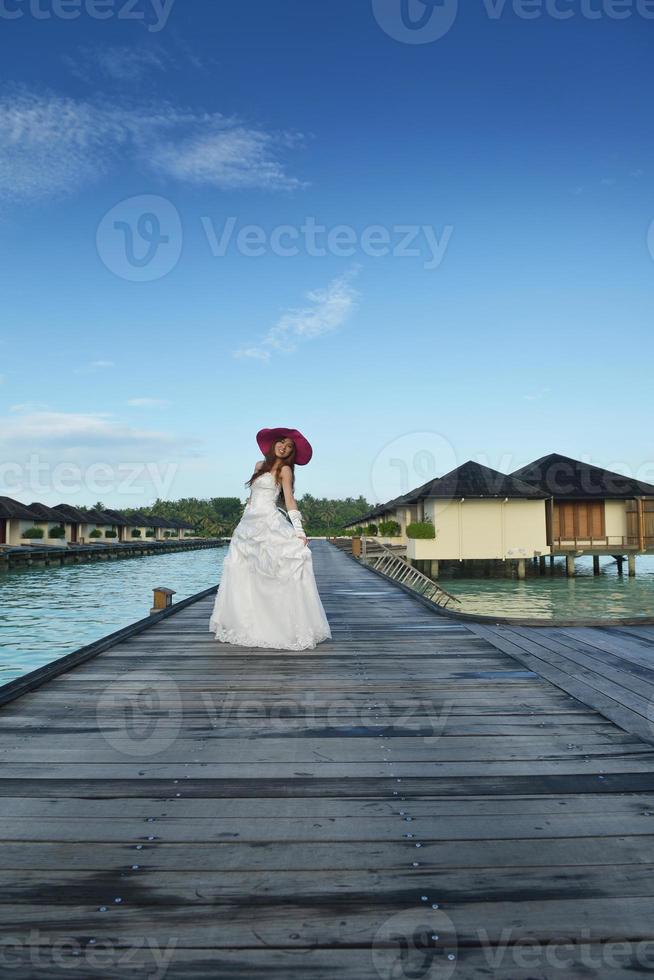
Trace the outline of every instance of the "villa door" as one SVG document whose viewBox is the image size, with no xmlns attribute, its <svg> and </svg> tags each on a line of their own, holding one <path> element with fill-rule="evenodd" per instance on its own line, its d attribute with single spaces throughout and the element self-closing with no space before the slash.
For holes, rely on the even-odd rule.
<svg viewBox="0 0 654 980">
<path fill-rule="evenodd" d="M 554 538 L 566 540 L 580 539 L 601 538 L 605 537 L 605 514 L 603 501 L 567 501 L 554 503 Z"/>
<path fill-rule="evenodd" d="M 78 524 L 74 522 L 71 525 L 71 543 L 76 543 L 78 540 Z"/>
<path fill-rule="evenodd" d="M 6 519 L 0 519 L 0 544 L 7 544 L 7 523 Z"/>
</svg>

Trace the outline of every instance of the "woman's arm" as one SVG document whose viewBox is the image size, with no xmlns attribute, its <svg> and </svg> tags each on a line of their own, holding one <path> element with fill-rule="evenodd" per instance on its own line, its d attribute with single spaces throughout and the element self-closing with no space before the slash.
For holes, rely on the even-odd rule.
<svg viewBox="0 0 654 980">
<path fill-rule="evenodd" d="M 292 482 L 292 473 L 291 469 L 287 464 L 281 467 L 281 481 L 284 495 L 284 499 L 287 510 L 298 535 L 303 540 L 305 544 L 309 544 L 302 528 L 301 521 L 301 516 L 293 493 Z"/>
<path fill-rule="evenodd" d="M 285 505 L 288 511 L 298 509 L 293 493 L 292 482 L 292 472 L 289 465 L 282 466 L 280 474 L 284 497 Z"/>
</svg>

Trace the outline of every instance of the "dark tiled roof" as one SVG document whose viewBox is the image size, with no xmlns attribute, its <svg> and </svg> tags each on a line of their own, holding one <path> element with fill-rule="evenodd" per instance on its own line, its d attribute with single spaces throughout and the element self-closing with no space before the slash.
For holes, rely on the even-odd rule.
<svg viewBox="0 0 654 980">
<path fill-rule="evenodd" d="M 9 497 L 4 496 L 0 496 L 0 518 L 7 519 L 17 519 L 34 520 L 39 517 L 26 505 Z"/>
<path fill-rule="evenodd" d="M 362 523 L 402 506 L 409 506 L 422 499 L 431 498 L 439 498 L 452 499 L 464 497 L 473 498 L 496 498 L 545 499 L 549 494 L 532 485 L 471 460 L 470 460 L 441 477 L 430 481 L 418 488 L 377 507 L 366 515 L 345 525 L 347 527 Z"/>
<path fill-rule="evenodd" d="M 470 460 L 439 478 L 432 480 L 401 498 L 402 504 L 409 504 L 425 498 L 442 498 L 451 499 L 464 497 L 481 498 L 497 498 L 544 499 L 548 496 L 546 492 L 525 482 L 474 461 Z"/>
<path fill-rule="evenodd" d="M 129 519 L 131 526 L 136 527 L 152 527 L 159 526 L 154 523 L 153 518 L 138 511 L 137 512 L 133 512 Z"/>
<path fill-rule="evenodd" d="M 71 505 L 65 504 L 57 504 L 55 509 L 64 514 L 68 522 L 76 523 L 80 524 L 87 523 L 87 517 L 85 513 Z"/>
<path fill-rule="evenodd" d="M 631 478 L 560 454 L 553 453 L 540 458 L 516 471 L 511 475 L 544 491 L 549 495 L 562 499 L 625 499 L 640 496 L 654 496 L 654 486 Z"/>
<path fill-rule="evenodd" d="M 94 509 L 90 509 L 85 513 L 86 523 L 93 523 L 106 525 L 107 524 L 115 524 L 114 520 L 104 511 Z"/>
<path fill-rule="evenodd" d="M 111 523 L 117 526 L 126 526 L 130 523 L 127 517 L 118 511 L 110 509 L 104 509 L 102 512 L 106 517 L 110 519 Z"/>
<path fill-rule="evenodd" d="M 35 513 L 39 517 L 43 519 L 52 521 L 56 520 L 63 523 L 70 522 L 70 520 L 66 514 L 57 508 L 53 508 L 39 502 L 34 502 L 29 505 L 29 509 Z"/>
</svg>

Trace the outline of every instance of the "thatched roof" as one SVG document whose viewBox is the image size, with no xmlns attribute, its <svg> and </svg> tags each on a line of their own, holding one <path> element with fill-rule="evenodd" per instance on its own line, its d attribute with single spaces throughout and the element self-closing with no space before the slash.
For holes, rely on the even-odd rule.
<svg viewBox="0 0 654 980">
<path fill-rule="evenodd" d="M 511 475 L 559 499 L 626 499 L 641 496 L 654 496 L 654 486 L 608 470 L 557 453 L 553 453 L 542 457 L 516 471 Z"/>
<path fill-rule="evenodd" d="M 9 497 L 4 496 L 0 496 L 0 518 L 5 519 L 12 519 L 33 520 L 37 519 L 37 515 L 26 505 Z"/>
</svg>

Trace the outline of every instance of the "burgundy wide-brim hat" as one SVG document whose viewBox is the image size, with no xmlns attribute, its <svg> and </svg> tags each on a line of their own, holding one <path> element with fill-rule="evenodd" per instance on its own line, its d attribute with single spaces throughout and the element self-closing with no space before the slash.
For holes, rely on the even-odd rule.
<svg viewBox="0 0 654 980">
<path fill-rule="evenodd" d="M 299 465 L 306 465 L 311 460 L 313 451 L 311 445 L 298 429 L 279 427 L 277 428 L 263 429 L 258 432 L 256 438 L 258 446 L 264 455 L 267 455 L 274 443 L 279 440 L 288 437 L 292 439 L 295 445 L 296 451 L 296 455 L 295 462 Z"/>
</svg>

